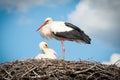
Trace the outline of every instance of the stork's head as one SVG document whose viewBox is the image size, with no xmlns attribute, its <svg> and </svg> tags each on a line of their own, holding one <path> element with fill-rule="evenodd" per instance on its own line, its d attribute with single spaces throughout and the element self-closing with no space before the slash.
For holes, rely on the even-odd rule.
<svg viewBox="0 0 120 80">
<path fill-rule="evenodd" d="M 48 17 L 49 18 L 46 18 L 44 22 L 37 30 L 38 31 L 47 24 L 51 22 L 52 20 L 53 22 L 52 18 Z"/>
<path fill-rule="evenodd" d="M 52 18 L 49 17 L 45 19 L 45 22 L 49 22 L 52 21 Z"/>
<path fill-rule="evenodd" d="M 46 42 L 42 42 L 40 43 L 39 44 L 39 48 L 42 50 L 46 49 L 47 47 L 48 49 L 48 44 Z"/>
</svg>

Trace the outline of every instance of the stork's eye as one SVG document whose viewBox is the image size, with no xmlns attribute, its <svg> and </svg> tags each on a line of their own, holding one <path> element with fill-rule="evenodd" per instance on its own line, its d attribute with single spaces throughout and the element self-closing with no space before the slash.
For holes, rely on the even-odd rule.
<svg viewBox="0 0 120 80">
<path fill-rule="evenodd" d="M 45 22 L 48 23 L 50 21 L 48 20 Z"/>
<path fill-rule="evenodd" d="M 45 46 L 46 47 L 48 47 L 46 43 Z"/>
</svg>

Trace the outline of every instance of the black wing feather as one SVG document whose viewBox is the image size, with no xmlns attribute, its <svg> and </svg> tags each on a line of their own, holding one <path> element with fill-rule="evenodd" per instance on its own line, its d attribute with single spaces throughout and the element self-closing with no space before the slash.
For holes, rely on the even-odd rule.
<svg viewBox="0 0 120 80">
<path fill-rule="evenodd" d="M 66 22 L 65 21 L 65 25 L 74 29 L 78 31 L 83 31 L 81 29 L 74 25 L 70 23 Z"/>
<path fill-rule="evenodd" d="M 74 25 L 70 23 L 66 22 L 65 21 L 65 25 L 68 27 L 72 28 L 74 30 L 62 32 L 58 32 L 54 33 L 53 31 L 53 35 L 57 36 L 55 37 L 64 38 L 66 40 L 75 41 L 80 40 L 86 43 L 90 44 L 91 38 L 90 40 L 89 36 L 84 33 L 85 32 L 81 30 L 81 29 Z"/>
<path fill-rule="evenodd" d="M 90 40 L 89 36 L 87 36 L 84 32 L 80 32 L 76 30 L 74 30 L 67 32 L 68 31 L 64 32 L 60 32 L 54 33 L 53 31 L 53 35 L 57 36 L 55 37 L 64 38 L 66 40 L 74 41 L 78 41 L 79 40 L 84 42 L 90 44 L 91 38 Z"/>
</svg>

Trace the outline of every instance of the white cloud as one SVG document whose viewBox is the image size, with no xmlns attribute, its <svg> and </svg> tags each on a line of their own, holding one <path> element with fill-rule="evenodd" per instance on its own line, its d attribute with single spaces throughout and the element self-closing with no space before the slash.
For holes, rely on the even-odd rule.
<svg viewBox="0 0 120 80">
<path fill-rule="evenodd" d="M 31 8 L 32 7 L 39 6 L 40 5 L 49 6 L 53 6 L 64 3 L 71 1 L 69 0 L 0 0 L 0 9 L 4 9 L 8 11 L 9 12 L 16 11 L 16 10 L 24 12 Z"/>
<path fill-rule="evenodd" d="M 120 1 L 118 0 L 81 0 L 74 11 L 68 15 L 68 17 L 69 21 L 77 25 L 92 37 L 100 40 L 106 44 L 113 47 L 118 48 L 120 49 L 120 35 L 119 37 L 120 31 L 119 32 L 120 28 Z"/>
<path fill-rule="evenodd" d="M 116 53 L 115 53 L 111 55 L 110 60 L 109 62 L 103 62 L 103 64 L 109 64 L 107 65 L 114 64 L 115 64 L 120 67 L 120 54 Z"/>
</svg>

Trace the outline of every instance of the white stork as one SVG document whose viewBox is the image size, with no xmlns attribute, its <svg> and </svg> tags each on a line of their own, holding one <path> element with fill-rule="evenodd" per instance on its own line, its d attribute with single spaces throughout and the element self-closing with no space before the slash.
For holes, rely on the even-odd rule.
<svg viewBox="0 0 120 80">
<path fill-rule="evenodd" d="M 46 42 L 41 42 L 40 44 L 39 42 L 39 47 L 42 51 L 42 54 L 39 54 L 33 58 L 36 59 L 57 59 L 56 52 L 52 49 L 49 48 Z"/>
<path fill-rule="evenodd" d="M 46 18 L 44 22 L 37 30 L 38 31 L 41 33 L 42 37 L 46 38 L 47 39 L 54 38 L 61 41 L 62 47 L 62 59 L 64 59 L 64 55 L 65 49 L 64 44 L 64 40 L 74 41 L 79 42 L 83 42 L 89 44 L 90 44 L 91 38 L 90 40 L 89 36 L 84 33 L 81 29 L 76 26 L 72 24 L 67 22 L 57 21 L 53 21 L 52 18 Z"/>
</svg>

